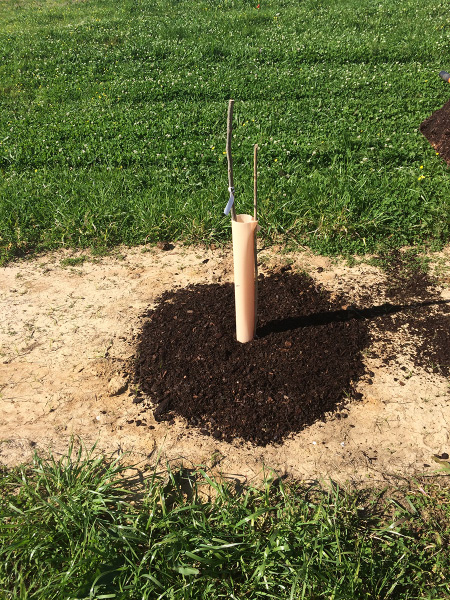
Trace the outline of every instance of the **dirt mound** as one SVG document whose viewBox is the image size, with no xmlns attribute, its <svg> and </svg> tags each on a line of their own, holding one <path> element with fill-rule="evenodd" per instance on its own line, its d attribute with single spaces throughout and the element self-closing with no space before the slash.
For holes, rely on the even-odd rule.
<svg viewBox="0 0 450 600">
<path fill-rule="evenodd" d="M 450 165 L 450 99 L 442 108 L 436 111 L 429 117 L 421 123 L 420 128 L 421 132 L 445 161 Z"/>
</svg>

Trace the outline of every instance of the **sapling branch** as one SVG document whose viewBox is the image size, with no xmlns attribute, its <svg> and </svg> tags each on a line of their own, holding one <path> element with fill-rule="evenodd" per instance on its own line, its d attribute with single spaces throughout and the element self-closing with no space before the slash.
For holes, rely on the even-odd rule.
<svg viewBox="0 0 450 600">
<path fill-rule="evenodd" d="M 255 280 L 255 289 L 254 312 L 255 317 L 254 326 L 254 333 L 256 334 L 257 317 L 258 301 L 258 270 L 257 247 L 257 232 L 255 229 L 254 234 L 254 254 L 255 274 L 254 272 Z M 254 146 L 254 174 L 253 172 L 254 180 L 254 220 L 257 221 L 257 164 L 258 146 L 256 143 Z"/>
<path fill-rule="evenodd" d="M 230 99 L 229 101 L 227 121 L 227 144 L 226 149 L 228 165 L 228 182 L 230 193 L 234 195 L 233 167 L 232 154 L 231 150 L 232 128 L 233 109 L 234 105 L 234 100 Z M 231 207 L 231 214 L 232 220 L 237 221 L 236 212 L 234 204 Z"/>
<path fill-rule="evenodd" d="M 257 220 L 257 162 L 258 146 L 256 143 L 254 146 L 254 219 Z"/>
</svg>

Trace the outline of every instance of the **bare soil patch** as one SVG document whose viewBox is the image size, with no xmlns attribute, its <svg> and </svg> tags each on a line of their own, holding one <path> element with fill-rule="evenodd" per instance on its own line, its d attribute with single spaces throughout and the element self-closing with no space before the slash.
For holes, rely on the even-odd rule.
<svg viewBox="0 0 450 600">
<path fill-rule="evenodd" d="M 379 481 L 421 473 L 435 473 L 433 456 L 448 453 L 449 394 L 448 293 L 450 250 L 431 256 L 436 282 L 404 268 L 402 256 L 387 275 L 378 267 L 361 263 L 352 265 L 307 253 L 285 253 L 278 249 L 261 250 L 260 315 L 258 339 L 244 346 L 234 342 L 231 249 L 208 250 L 169 246 L 167 250 L 148 248 L 122 249 L 120 255 L 82 261 L 63 261 L 78 255 L 57 253 L 10 265 L 0 270 L 0 464 L 11 465 L 30 459 L 33 450 L 64 453 L 73 434 L 107 452 L 130 453 L 129 460 L 149 464 L 158 460 L 210 465 L 231 476 L 255 480 L 269 469 L 298 478 L 332 479 L 357 484 L 368 479 Z"/>
</svg>

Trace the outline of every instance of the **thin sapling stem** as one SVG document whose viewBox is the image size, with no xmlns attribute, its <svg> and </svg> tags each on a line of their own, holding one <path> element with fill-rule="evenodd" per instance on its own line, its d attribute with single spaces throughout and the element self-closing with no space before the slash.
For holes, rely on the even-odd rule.
<svg viewBox="0 0 450 600">
<path fill-rule="evenodd" d="M 255 229 L 254 234 L 254 253 L 255 275 L 255 290 L 254 313 L 255 317 L 254 326 L 254 334 L 256 335 L 257 316 L 258 302 L 258 269 L 257 246 L 257 232 Z M 257 221 L 257 164 L 258 146 L 256 143 L 254 146 L 254 209 L 254 220 Z"/>
<path fill-rule="evenodd" d="M 229 101 L 227 121 L 227 144 L 226 148 L 228 165 L 228 182 L 230 194 L 234 194 L 233 166 L 231 146 L 232 134 L 232 124 L 233 112 L 234 100 L 230 99 Z M 235 208 L 234 203 L 231 207 L 231 214 L 232 220 L 237 221 Z"/>
</svg>

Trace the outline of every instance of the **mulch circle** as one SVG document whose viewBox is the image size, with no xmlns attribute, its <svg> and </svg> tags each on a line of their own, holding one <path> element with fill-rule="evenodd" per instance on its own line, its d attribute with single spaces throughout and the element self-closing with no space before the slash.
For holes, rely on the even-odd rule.
<svg viewBox="0 0 450 600">
<path fill-rule="evenodd" d="M 433 147 L 446 162 L 450 165 L 450 99 L 442 108 L 436 111 L 429 117 L 421 123 L 420 130 Z"/>
<path fill-rule="evenodd" d="M 330 294 L 315 285 L 312 279 L 302 274 L 282 274 L 261 279 L 259 283 L 259 326 L 256 339 L 246 345 L 235 341 L 234 321 L 234 290 L 232 284 L 199 285 L 163 295 L 157 308 L 150 313 L 151 318 L 144 326 L 139 347 L 138 378 L 142 390 L 156 400 L 159 406 L 156 410 L 156 417 L 168 419 L 174 414 L 184 416 L 190 425 L 202 428 L 218 439 L 230 440 L 236 437 L 262 445 L 280 440 L 288 434 L 302 429 L 335 408 L 353 390 L 352 383 L 365 372 L 360 352 L 371 343 L 367 323 L 352 318 L 351 311 L 343 310 L 341 301 L 330 299 Z"/>
<path fill-rule="evenodd" d="M 385 293 L 388 302 L 378 305 L 364 303 L 365 307 L 350 306 L 344 296 L 332 295 L 306 274 L 286 272 L 260 278 L 257 337 L 247 345 L 235 341 L 234 320 L 234 292 L 232 284 L 197 285 L 163 294 L 154 309 L 146 315 L 137 351 L 135 378 L 141 390 L 151 398 L 155 419 L 170 421 L 177 415 L 183 416 L 188 424 L 219 440 L 239 439 L 261 445 L 282 442 L 289 434 L 297 432 L 332 413 L 344 416 L 342 405 L 361 398 L 355 391 L 358 380 L 366 373 L 362 352 L 370 348 L 373 339 L 405 325 L 417 339 L 416 364 L 434 372 L 437 364 L 441 373 L 450 374 L 449 307 L 439 297 L 432 281 L 420 270 L 406 269 L 397 255 L 392 261 L 391 273 Z"/>
</svg>

